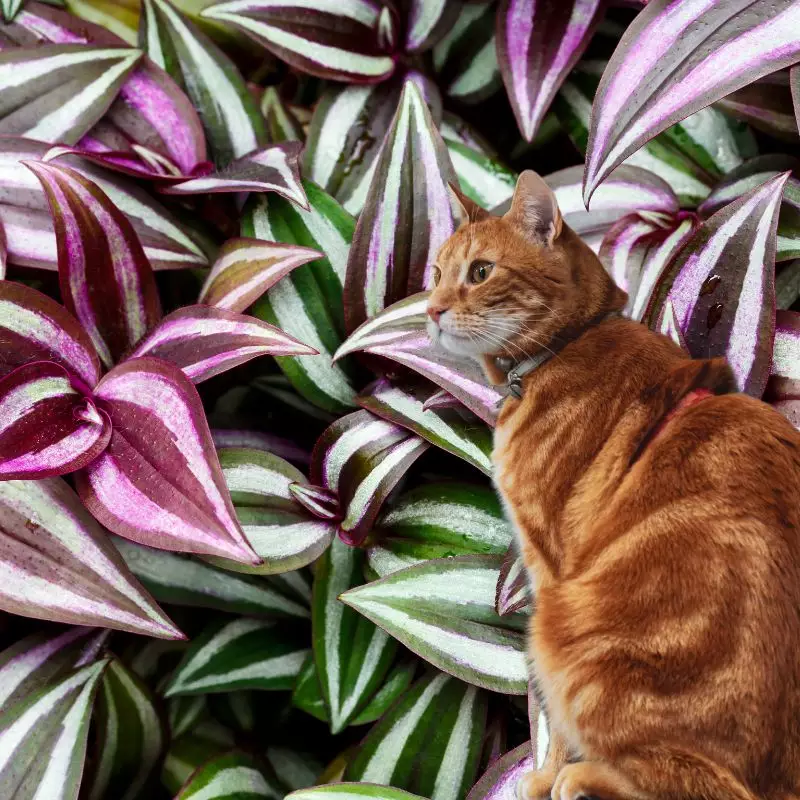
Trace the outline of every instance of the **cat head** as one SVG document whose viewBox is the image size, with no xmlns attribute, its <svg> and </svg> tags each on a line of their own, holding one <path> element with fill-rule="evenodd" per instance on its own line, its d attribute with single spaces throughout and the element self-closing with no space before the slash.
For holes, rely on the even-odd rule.
<svg viewBox="0 0 800 800">
<path fill-rule="evenodd" d="M 554 193 L 537 173 L 527 170 L 519 176 L 509 211 L 503 216 L 492 216 L 451 187 L 451 201 L 458 228 L 440 249 L 433 271 L 433 286 L 428 305 L 428 334 L 432 340 L 451 352 L 482 359 L 504 356 L 520 362 L 558 340 L 559 334 L 577 328 L 603 313 L 623 309 L 627 295 L 615 286 L 590 248 L 563 221 Z"/>
</svg>

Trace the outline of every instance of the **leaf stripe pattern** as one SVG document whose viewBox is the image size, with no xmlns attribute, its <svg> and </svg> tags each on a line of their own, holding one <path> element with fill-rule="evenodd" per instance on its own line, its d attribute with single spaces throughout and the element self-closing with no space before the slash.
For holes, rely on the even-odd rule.
<svg viewBox="0 0 800 800">
<path fill-rule="evenodd" d="M 200 636 L 193 640 L 165 689 L 166 696 L 232 691 L 247 688 L 278 690 L 290 690 L 310 650 L 303 644 L 298 644 L 272 622 L 256 619 L 240 618 L 231 621 L 212 625 Z"/>
<path fill-rule="evenodd" d="M 0 481 L 0 608 L 7 612 L 79 625 L 100 625 L 163 638 L 183 638 L 181 634 L 130 574 L 100 526 L 87 512 L 73 491 L 61 478 L 51 478 L 38 481 Z"/>
<path fill-rule="evenodd" d="M 675 257 L 658 283 L 645 313 L 645 321 L 652 327 L 659 327 L 665 301 L 670 302 L 690 352 L 697 357 L 727 356 L 740 390 L 761 398 L 769 374 L 775 326 L 775 298 L 774 281 L 775 235 L 782 192 L 788 177 L 786 173 L 769 180 L 719 211 L 703 224 Z"/>
<path fill-rule="evenodd" d="M 177 800 L 253 800 L 260 798 L 275 800 L 284 796 L 273 775 L 268 781 L 262 765 L 251 756 L 241 752 L 234 752 L 217 757 L 198 769 L 190 778 L 175 799 Z"/>
<path fill-rule="evenodd" d="M 604 73 L 595 100 L 586 163 L 585 196 L 587 200 L 612 169 L 644 143 L 680 119 L 767 74 L 792 65 L 800 58 L 800 42 L 796 34 L 800 21 L 800 6 L 790 0 L 735 0 L 729 3 L 704 0 L 687 4 L 677 0 L 652 0 L 637 16 L 621 40 Z"/>
<path fill-rule="evenodd" d="M 362 782 L 354 783 L 342 782 L 340 783 L 314 786 L 296 791 L 286 796 L 296 800 L 421 800 L 419 796 L 387 786 Z"/>
<path fill-rule="evenodd" d="M 394 60 L 382 51 L 382 41 L 391 38 L 391 34 L 380 29 L 387 15 L 380 4 L 371 0 L 294 0 L 290 2 L 270 0 L 232 0 L 207 7 L 202 13 L 203 17 L 238 27 L 280 58 L 301 71 L 324 78 L 349 82 L 367 82 L 383 80 L 394 70 Z"/>
<path fill-rule="evenodd" d="M 437 667 L 463 680 L 483 688 L 513 694 L 527 694 L 527 668 L 525 658 L 524 636 L 518 630 L 525 624 L 515 617 L 498 617 L 495 610 L 495 595 L 501 561 L 499 556 L 468 555 L 429 561 L 403 569 L 377 581 L 346 592 L 341 600 L 378 624 L 407 647 Z"/>
</svg>

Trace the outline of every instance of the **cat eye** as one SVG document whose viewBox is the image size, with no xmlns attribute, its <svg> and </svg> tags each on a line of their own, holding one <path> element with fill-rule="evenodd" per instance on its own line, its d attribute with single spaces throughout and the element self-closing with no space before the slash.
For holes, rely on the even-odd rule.
<svg viewBox="0 0 800 800">
<path fill-rule="evenodd" d="M 437 266 L 433 266 L 432 271 L 432 281 L 434 286 L 438 286 L 441 278 L 441 270 Z"/>
<path fill-rule="evenodd" d="M 485 261 L 475 261 L 470 266 L 468 274 L 468 283 L 477 284 L 484 282 L 489 276 L 494 267 L 493 263 Z"/>
</svg>

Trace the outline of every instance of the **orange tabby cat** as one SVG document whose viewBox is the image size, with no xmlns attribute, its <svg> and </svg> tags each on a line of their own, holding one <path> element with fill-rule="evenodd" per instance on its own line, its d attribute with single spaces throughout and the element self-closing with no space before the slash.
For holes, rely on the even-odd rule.
<svg viewBox="0 0 800 800">
<path fill-rule="evenodd" d="M 429 308 L 429 334 L 448 350 L 481 359 L 492 383 L 504 383 L 508 366 L 556 350 L 556 355 L 525 374 L 502 406 L 495 434 L 495 481 L 518 536 L 536 598 L 529 636 L 532 674 L 550 723 L 551 741 L 544 768 L 522 779 L 522 798 L 629 800 L 791 800 L 800 794 L 800 434 L 767 404 L 738 393 L 724 359 L 691 360 L 670 340 L 631 320 L 607 316 L 623 308 L 627 295 L 614 285 L 591 250 L 563 222 L 552 193 L 538 175 L 528 171 L 520 177 L 509 213 L 493 218 L 463 198 L 453 198 L 463 223 L 440 250 Z"/>
</svg>

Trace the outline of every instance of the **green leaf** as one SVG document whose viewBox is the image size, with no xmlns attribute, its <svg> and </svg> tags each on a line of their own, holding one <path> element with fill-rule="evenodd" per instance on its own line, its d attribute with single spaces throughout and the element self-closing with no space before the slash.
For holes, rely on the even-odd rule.
<svg viewBox="0 0 800 800">
<path fill-rule="evenodd" d="M 477 686 L 509 694 L 526 694 L 528 673 L 525 657 L 524 615 L 497 616 L 495 605 L 495 594 L 502 558 L 497 556 L 470 555 L 429 561 L 406 568 L 372 583 L 351 590 L 342 595 L 342 601 L 379 625 L 411 650 L 438 668 Z"/>
<path fill-rule="evenodd" d="M 343 413 L 354 405 L 354 392 L 347 362 L 333 364 L 332 356 L 344 339 L 344 323 L 342 305 L 342 289 L 355 221 L 335 200 L 314 184 L 305 180 L 303 184 L 311 209 L 306 211 L 279 197 L 254 196 L 244 211 L 241 234 L 248 237 L 308 247 L 325 253 L 325 257 L 300 266 L 270 289 L 254 306 L 252 313 L 319 351 L 319 356 L 277 357 L 277 363 L 300 394 L 319 407 L 337 414 Z"/>
<path fill-rule="evenodd" d="M 294 792 L 286 797 L 294 800 L 424 800 L 416 795 L 387 786 L 360 782 L 358 783 L 338 783 L 316 786 Z"/>
<path fill-rule="evenodd" d="M 460 142 L 444 138 L 462 192 L 484 209 L 493 209 L 511 198 L 515 189 L 517 175 L 499 162 Z"/>
<path fill-rule="evenodd" d="M 267 621 L 247 618 L 241 618 L 236 620 L 211 623 L 199 637 L 192 641 L 165 690 L 165 696 L 232 691 L 247 688 L 267 690 L 291 689 L 309 650 L 295 636 Z"/>
<path fill-rule="evenodd" d="M 374 542 L 368 549 L 368 563 L 373 572 L 382 577 L 414 564 L 429 560 L 472 554 L 504 554 L 513 539 L 513 532 L 505 519 L 496 493 L 489 487 L 465 483 L 435 483 L 419 487 L 401 495 L 379 521 L 374 532 Z"/>
<path fill-rule="evenodd" d="M 82 777 L 92 702 L 107 662 L 101 661 L 77 670 L 56 683 L 45 686 L 4 712 L 0 721 L 0 797 L 28 800 L 43 798 L 50 800 L 76 800 Z"/>
<path fill-rule="evenodd" d="M 416 793 L 431 800 L 458 800 L 464 797 L 472 784 L 478 767 L 487 711 L 487 694 L 441 673 L 436 673 L 420 680 L 386 716 L 372 728 L 345 772 L 344 780 L 390 785 Z"/>
<path fill-rule="evenodd" d="M 167 708 L 169 727 L 171 739 L 175 740 L 193 730 L 198 721 L 209 715 L 207 695 L 179 695 L 168 699 Z"/>
<path fill-rule="evenodd" d="M 193 774 L 177 796 L 176 800 L 240 800 L 257 800 L 257 798 L 270 798 L 274 800 L 281 800 L 284 793 L 272 776 L 268 777 L 262 764 L 248 754 L 240 752 L 232 752 L 216 758 L 204 765 Z"/>
<path fill-rule="evenodd" d="M 396 652 L 396 642 L 382 630 L 341 603 L 339 595 L 362 581 L 364 552 L 346 545 L 337 538 L 317 565 L 313 594 L 312 615 L 313 651 L 332 732 L 337 734 L 364 708 L 385 677 Z"/>
<path fill-rule="evenodd" d="M 140 46 L 155 63 L 169 73 L 188 94 L 200 115 L 215 162 L 220 169 L 266 143 L 266 128 L 256 102 L 235 65 L 212 41 L 167 0 L 144 0 L 139 32 Z"/>
<path fill-rule="evenodd" d="M 305 136 L 302 126 L 291 110 L 283 101 L 276 87 L 270 86 L 265 89 L 260 102 L 260 110 L 266 121 L 268 142 L 277 143 L 287 141 L 305 141 Z"/>
<path fill-rule="evenodd" d="M 288 791 L 306 788 L 312 786 L 323 769 L 323 765 L 311 754 L 297 752 L 280 747 L 268 747 L 266 751 L 266 759 L 282 786 Z"/>
<path fill-rule="evenodd" d="M 312 652 L 301 668 L 294 687 L 292 697 L 292 705 L 304 711 L 322 722 L 329 722 L 329 717 L 323 696 L 318 674 Z"/>
<path fill-rule="evenodd" d="M 80 45 L 37 45 L 33 47 L 7 49 L 0 53 L 0 135 L 25 137 L 34 140 L 72 145 L 91 129 L 113 102 L 120 88 L 143 54 L 138 50 Z"/>
<path fill-rule="evenodd" d="M 165 759 L 160 780 L 172 796 L 176 795 L 182 786 L 197 769 L 210 760 L 231 750 L 234 746 L 234 737 L 230 731 L 214 720 L 208 720 L 195 727 L 190 735 L 184 735 L 172 743 Z"/>
<path fill-rule="evenodd" d="M 95 710 L 97 729 L 97 764 L 89 799 L 96 800 L 112 797 L 116 800 L 136 800 L 147 785 L 159 761 L 166 742 L 166 731 L 149 689 L 117 659 L 113 659 L 103 675 Z"/>
<path fill-rule="evenodd" d="M 267 578 L 239 575 L 185 555 L 152 548 L 114 537 L 112 541 L 121 554 L 130 570 L 159 602 L 213 609 L 256 616 L 309 618 L 308 608 L 285 594 Z"/>
</svg>

